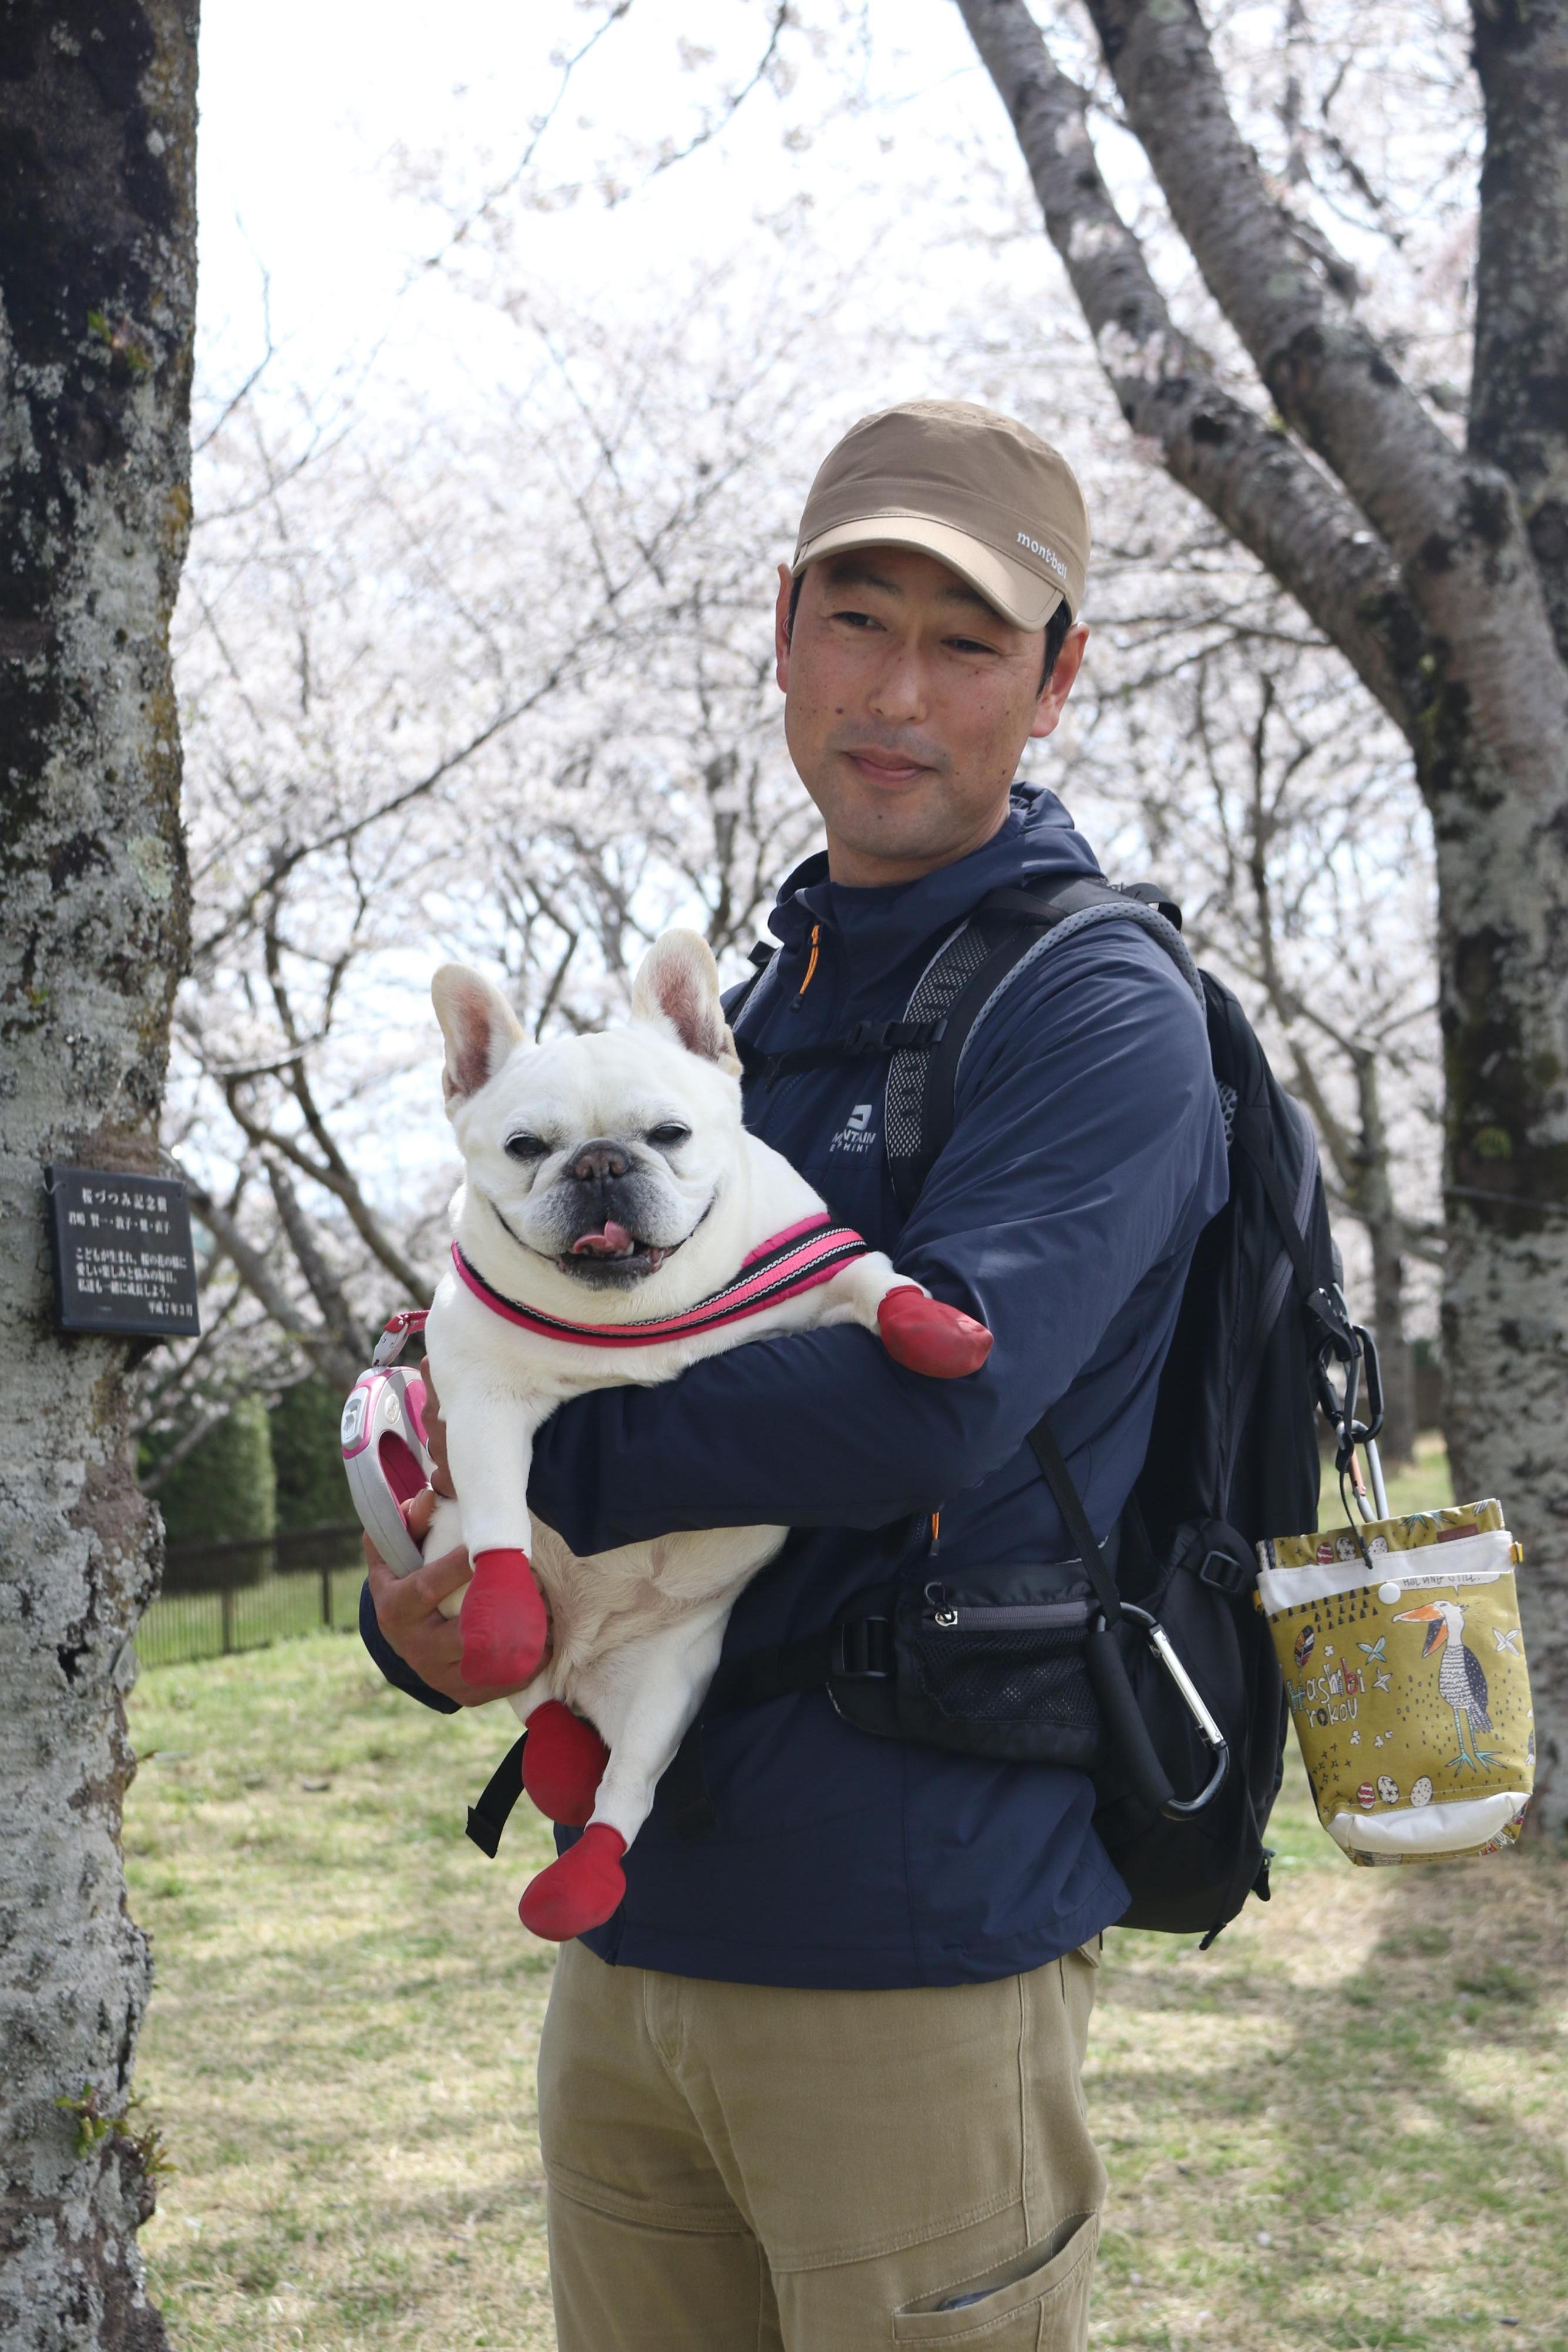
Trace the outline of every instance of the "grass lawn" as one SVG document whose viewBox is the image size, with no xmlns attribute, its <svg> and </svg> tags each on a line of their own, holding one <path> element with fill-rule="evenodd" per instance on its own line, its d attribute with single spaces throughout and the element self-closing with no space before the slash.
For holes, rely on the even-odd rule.
<svg viewBox="0 0 1568 2352">
<path fill-rule="evenodd" d="M 552 1956 L 517 1926 L 515 1896 L 546 1844 L 525 1805 L 492 1864 L 461 1837 L 465 1809 L 512 1735 L 510 1712 L 437 1719 L 384 1687 L 352 1638 L 322 1633 L 251 1654 L 145 1671 L 131 1708 L 142 1769 L 127 1802 L 126 1845 L 134 1913 L 153 1935 L 158 1981 L 142 2047 L 140 2085 L 175 2165 L 143 2242 L 177 2352 L 552 2347 L 532 2070 Z M 1110 1935 L 1088 2095 L 1113 2183 L 1091 2333 L 1103 2346 L 1317 2352 L 1317 2347 L 1568 2347 L 1564 2136 L 1568 2121 L 1568 1864 L 1534 1851 L 1447 1869 L 1352 1871 L 1317 1828 L 1295 1762 L 1279 1813 L 1276 1900 L 1250 1909 L 1207 1956 L 1173 1938 Z"/>
<path fill-rule="evenodd" d="M 1417 1438 L 1415 1460 L 1385 1478 L 1391 1512 L 1397 1517 L 1412 1511 L 1443 1507 L 1455 1501 L 1444 1442 L 1437 1433 L 1425 1433 Z M 1319 1518 L 1331 1524 L 1338 1524 L 1342 1517 L 1330 1461 L 1324 1481 Z M 1466 1501 L 1478 1500 L 1481 1497 L 1465 1496 Z"/>
</svg>

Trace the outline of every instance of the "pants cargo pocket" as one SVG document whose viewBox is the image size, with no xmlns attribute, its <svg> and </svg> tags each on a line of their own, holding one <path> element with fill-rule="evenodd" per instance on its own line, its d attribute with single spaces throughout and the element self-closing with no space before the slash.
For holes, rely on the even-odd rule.
<svg viewBox="0 0 1568 2352">
<path fill-rule="evenodd" d="M 1081 2352 L 1086 2341 L 1092 2260 L 1099 2235 L 1099 2216 L 1074 2215 L 1061 2222 L 1049 2237 L 976 2278 L 957 2282 L 892 2314 L 893 2342 L 926 2347 L 971 2346 L 981 2352 Z"/>
</svg>

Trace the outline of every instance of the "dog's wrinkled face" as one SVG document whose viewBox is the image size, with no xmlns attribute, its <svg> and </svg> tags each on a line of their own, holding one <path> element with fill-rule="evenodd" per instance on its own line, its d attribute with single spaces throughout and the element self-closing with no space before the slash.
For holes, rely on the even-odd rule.
<svg viewBox="0 0 1568 2352">
<path fill-rule="evenodd" d="M 472 1187 L 502 1230 L 527 1253 L 584 1286 L 629 1288 L 658 1271 L 702 1223 L 737 1163 L 741 1144 L 739 1066 L 724 1019 L 711 955 L 696 933 L 666 933 L 645 960 L 633 988 L 633 1023 L 627 1029 L 531 1045 L 499 991 L 463 967 L 446 966 L 431 987 L 447 1050 L 444 1080 L 448 1109 Z"/>
</svg>

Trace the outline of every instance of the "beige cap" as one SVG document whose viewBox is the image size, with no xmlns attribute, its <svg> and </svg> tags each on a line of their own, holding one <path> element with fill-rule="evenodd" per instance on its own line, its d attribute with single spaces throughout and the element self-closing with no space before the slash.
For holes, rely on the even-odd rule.
<svg viewBox="0 0 1568 2352">
<path fill-rule="evenodd" d="M 931 554 L 953 570 L 1016 626 L 1041 629 L 1063 600 L 1075 617 L 1081 605 L 1089 551 L 1089 520 L 1079 485 L 1060 454 L 1020 422 L 967 403 L 927 401 L 905 404 L 859 420 L 828 455 L 812 484 L 801 520 L 793 572 L 826 555 L 866 544 L 906 546 Z"/>
</svg>

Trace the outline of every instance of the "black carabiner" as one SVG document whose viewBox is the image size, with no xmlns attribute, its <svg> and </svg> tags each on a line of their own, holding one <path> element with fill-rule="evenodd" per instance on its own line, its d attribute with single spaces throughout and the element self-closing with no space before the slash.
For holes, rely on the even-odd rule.
<svg viewBox="0 0 1568 2352">
<path fill-rule="evenodd" d="M 1314 1356 L 1314 1381 L 1320 1408 L 1337 1433 L 1336 1470 L 1342 1475 L 1349 1469 L 1356 1447 L 1374 1440 L 1384 1425 L 1384 1407 L 1379 1360 L 1373 1337 L 1363 1326 L 1349 1326 L 1355 1351 L 1347 1357 L 1331 1337 L 1323 1339 Z M 1336 1391 L 1330 1370 L 1331 1358 L 1343 1364 L 1343 1390 Z M 1364 1367 L 1366 1388 L 1365 1419 L 1358 1417 L 1362 1372 Z"/>
<path fill-rule="evenodd" d="M 1228 1774 L 1229 1754 L 1226 1738 L 1158 1620 L 1149 1612 L 1122 1601 L 1120 1613 L 1145 1629 L 1150 1646 L 1171 1678 L 1196 1724 L 1200 1736 L 1215 1752 L 1215 1764 L 1209 1779 L 1196 1795 L 1187 1799 L 1175 1798 L 1158 1761 L 1141 1717 L 1137 1717 L 1135 1736 L 1123 1735 L 1127 1760 L 1140 1787 L 1152 1798 L 1158 1794 L 1158 1811 L 1166 1818 L 1178 1821 L 1203 1811 L 1218 1793 Z M 1089 1653 L 1090 1675 L 1104 1706 L 1105 1696 L 1095 1670 L 1097 1643 L 1091 1638 L 1108 1633 L 1103 1612 L 1093 1625 Z M 1127 1704 L 1137 1711 L 1129 1685 L 1126 1689 Z"/>
<path fill-rule="evenodd" d="M 1376 1345 L 1372 1334 L 1365 1327 L 1355 1326 L 1354 1334 L 1360 1345 L 1365 1374 L 1367 1419 L 1357 1425 L 1356 1442 L 1364 1444 L 1375 1439 L 1384 1426 L 1384 1406 L 1380 1363 Z"/>
</svg>

